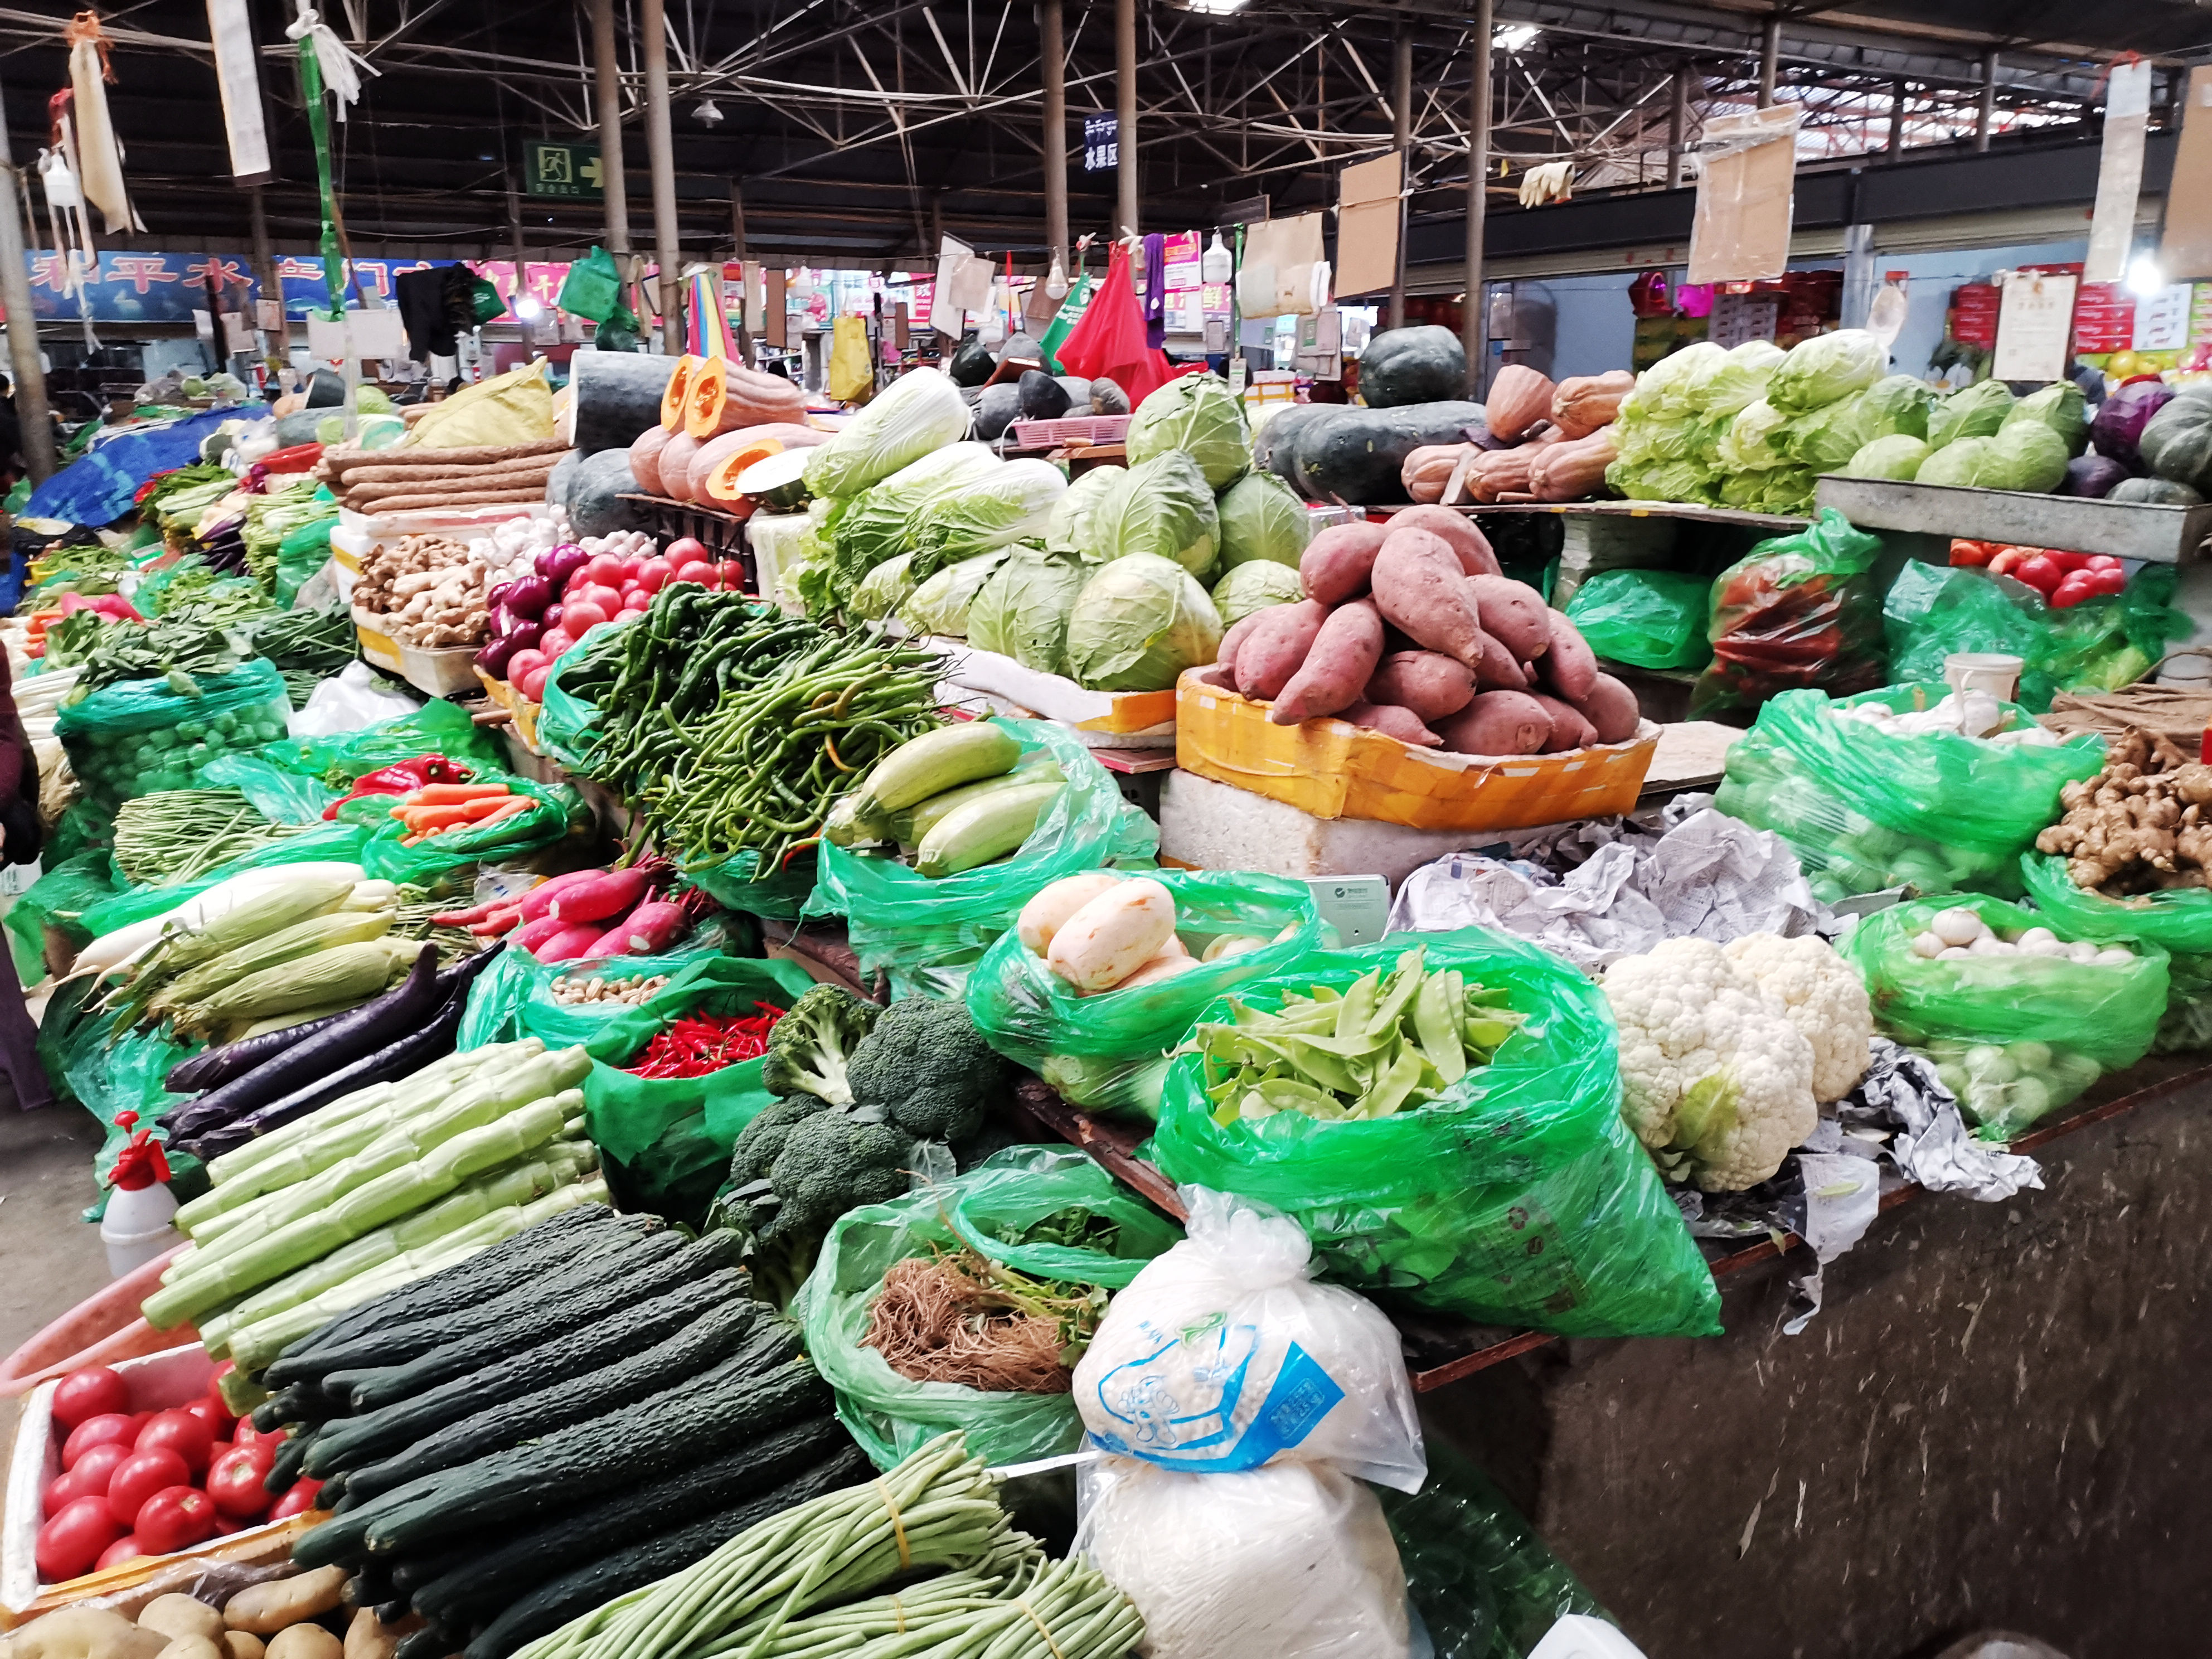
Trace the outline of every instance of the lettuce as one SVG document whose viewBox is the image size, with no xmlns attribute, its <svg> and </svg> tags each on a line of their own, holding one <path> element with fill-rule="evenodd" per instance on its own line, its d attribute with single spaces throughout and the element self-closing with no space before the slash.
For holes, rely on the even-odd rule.
<svg viewBox="0 0 2212 1659">
<path fill-rule="evenodd" d="M 1790 350 L 1775 367 L 1767 385 L 1766 401 L 1787 413 L 1800 414 L 1840 400 L 1871 386 L 1882 378 L 1887 366 L 1887 351 L 1878 338 L 1863 330 L 1842 330 L 1806 339 Z"/>
<path fill-rule="evenodd" d="M 1032 458 L 1006 463 L 980 477 L 935 495 L 914 519 L 911 527 L 916 577 L 926 579 L 945 566 L 1018 541 L 1043 536 L 1054 507 L 1068 488 L 1065 473 L 1051 461 Z"/>
</svg>

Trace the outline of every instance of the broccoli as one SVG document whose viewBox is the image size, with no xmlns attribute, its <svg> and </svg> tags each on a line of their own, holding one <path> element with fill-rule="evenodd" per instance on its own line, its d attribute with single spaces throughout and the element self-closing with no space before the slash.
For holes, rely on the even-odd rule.
<svg viewBox="0 0 2212 1659">
<path fill-rule="evenodd" d="M 857 1206 L 887 1200 L 908 1189 L 904 1166 L 911 1161 L 912 1139 L 888 1125 L 860 1121 L 847 1114 L 811 1102 L 813 1109 L 788 1113 L 748 1149 L 741 1137 L 732 1177 L 767 1189 L 732 1195 L 750 1200 L 753 1244 L 747 1259 L 757 1287 L 781 1309 L 786 1309 L 811 1272 L 829 1228 L 841 1216 Z M 769 1107 L 747 1127 L 746 1135 L 781 1107 L 797 1107 L 796 1101 Z M 765 1169 L 765 1180 L 750 1172 Z"/>
<path fill-rule="evenodd" d="M 864 1040 L 882 1010 L 835 985 L 821 984 L 802 994 L 770 1030 L 763 1064 L 763 1085 L 769 1092 L 782 1096 L 808 1094 L 834 1105 L 850 1105 L 854 1097 L 848 1079 L 848 1061 L 855 1044 Z"/>
<path fill-rule="evenodd" d="M 975 1134 L 1009 1090 L 1012 1069 L 1008 1062 L 988 1047 L 962 1002 L 911 999 L 891 1004 L 854 1049 L 849 1076 L 854 1098 L 864 1108 L 875 1108 L 909 1137 L 944 1142 L 963 1140 Z"/>
<path fill-rule="evenodd" d="M 783 1150 L 791 1129 L 806 1118 L 829 1109 L 828 1104 L 813 1095 L 797 1095 L 775 1100 L 758 1113 L 739 1133 L 733 1150 L 731 1175 L 732 1182 L 738 1186 L 768 1179 L 772 1166 Z"/>
</svg>

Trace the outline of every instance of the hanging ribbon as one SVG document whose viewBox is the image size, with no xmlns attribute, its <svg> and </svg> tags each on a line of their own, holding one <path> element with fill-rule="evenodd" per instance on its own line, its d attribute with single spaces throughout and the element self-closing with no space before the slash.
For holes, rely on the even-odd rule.
<svg viewBox="0 0 2212 1659">
<path fill-rule="evenodd" d="M 719 268 L 711 266 L 696 271 L 687 279 L 688 301 L 685 307 L 686 346 L 691 355 L 701 357 L 720 357 L 734 363 L 743 362 L 722 304 L 720 273 Z"/>
<path fill-rule="evenodd" d="M 356 67 L 374 76 L 381 72 L 351 51 L 327 25 L 322 23 L 309 0 L 298 0 L 298 17 L 286 30 L 288 38 L 296 42 L 312 41 L 322 82 L 337 99 L 338 119 L 346 120 L 348 106 L 358 101 L 362 93 Z"/>
<path fill-rule="evenodd" d="M 307 110 L 315 155 L 321 210 L 319 245 L 331 314 L 335 319 L 343 317 L 346 269 L 341 249 L 328 119 L 324 103 L 326 71 L 330 89 L 338 99 L 339 117 L 343 121 L 348 104 L 359 100 L 362 88 L 352 65 L 359 61 L 320 20 L 308 0 L 299 0 L 297 20 L 286 29 L 287 37 L 297 44 L 303 101 Z"/>
</svg>

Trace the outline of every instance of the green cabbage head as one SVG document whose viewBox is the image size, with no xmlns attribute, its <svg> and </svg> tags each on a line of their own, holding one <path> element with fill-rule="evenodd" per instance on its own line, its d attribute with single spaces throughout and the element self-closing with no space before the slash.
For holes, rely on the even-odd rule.
<svg viewBox="0 0 2212 1659">
<path fill-rule="evenodd" d="M 1102 498 L 1128 470 L 1121 465 L 1098 465 L 1074 478 L 1054 507 L 1046 528 L 1045 539 L 1047 546 L 1056 550 L 1082 552 L 1091 544 L 1092 519 Z"/>
<path fill-rule="evenodd" d="M 983 586 L 969 611 L 967 637 L 972 646 L 1011 658 L 1026 668 L 1057 674 L 1064 672 L 1066 618 L 1088 573 L 1075 555 L 1018 547 Z"/>
<path fill-rule="evenodd" d="M 973 602 L 987 581 L 1009 556 L 1002 548 L 945 567 L 916 586 L 900 608 L 900 619 L 917 632 L 955 637 L 966 637 Z"/>
<path fill-rule="evenodd" d="M 1196 576 L 1213 567 L 1218 548 L 1219 524 L 1214 494 L 1195 461 L 1183 451 L 1170 451 L 1129 468 L 1101 497 L 1092 514 L 1088 555 L 1101 562 L 1143 553 L 1170 559 Z"/>
<path fill-rule="evenodd" d="M 2081 453 L 2086 443 L 2088 422 L 2085 401 L 2081 387 L 2070 380 L 2059 380 L 2017 402 L 2005 415 L 2001 430 L 2019 422 L 2032 421 L 2042 423 L 2054 431 L 2066 446 L 2069 459 Z"/>
<path fill-rule="evenodd" d="M 1929 416 L 1938 398 L 1933 388 L 1913 375 L 1893 374 L 1878 381 L 1860 396 L 1861 421 L 1865 441 L 1895 434 L 1926 439 Z"/>
<path fill-rule="evenodd" d="M 2006 423 L 1990 441 L 1995 446 L 2008 478 L 2002 489 L 2037 493 L 2051 491 L 2063 480 L 2069 458 L 2065 441 L 2054 428 L 2040 421 L 2032 420 Z"/>
<path fill-rule="evenodd" d="M 1886 372 L 1887 354 L 1881 341 L 1864 330 L 1843 330 L 1808 338 L 1787 352 L 1774 368 L 1766 388 L 1766 401 L 1788 413 L 1797 414 L 1832 404 L 1874 385 Z"/>
<path fill-rule="evenodd" d="M 1091 573 L 1069 612 L 1066 647 L 1068 675 L 1087 688 L 1111 692 L 1169 690 L 1183 670 L 1212 662 L 1224 631 L 1212 599 L 1186 568 L 1172 560 L 1144 552 L 1114 559 Z"/>
<path fill-rule="evenodd" d="M 1213 586 L 1212 599 L 1225 629 L 1249 614 L 1279 605 L 1295 603 L 1304 598 L 1301 580 L 1297 567 L 1264 560 L 1256 560 L 1231 568 Z"/>
<path fill-rule="evenodd" d="M 1900 481 L 1914 480 L 1923 464 L 1932 453 L 1924 441 L 1902 433 L 1875 439 L 1855 453 L 1843 469 L 1844 476 Z"/>
<path fill-rule="evenodd" d="M 1254 470 L 1219 494 L 1217 502 L 1219 527 L 1219 556 L 1223 567 L 1233 568 L 1252 561 L 1271 562 L 1296 568 L 1311 536 L 1311 521 L 1303 501 L 1284 480 L 1271 473 Z"/>
<path fill-rule="evenodd" d="M 2008 480 L 2014 470 L 1992 438 L 1978 436 L 1959 437 L 1934 452 L 1923 461 L 1915 482 L 1924 484 L 1999 489 L 2009 488 Z"/>
<path fill-rule="evenodd" d="M 1941 398 L 1929 414 L 1927 436 L 1930 446 L 1939 450 L 1962 438 L 1993 436 L 2014 408 L 2015 400 L 2003 382 L 1986 379 Z"/>
<path fill-rule="evenodd" d="M 1249 436 L 1240 403 L 1219 376 L 1204 374 L 1181 376 L 1158 387 L 1135 409 L 1126 435 L 1127 454 L 1133 467 L 1173 451 L 1182 451 L 1194 460 L 1212 490 L 1220 491 L 1243 475 L 1250 463 Z"/>
</svg>

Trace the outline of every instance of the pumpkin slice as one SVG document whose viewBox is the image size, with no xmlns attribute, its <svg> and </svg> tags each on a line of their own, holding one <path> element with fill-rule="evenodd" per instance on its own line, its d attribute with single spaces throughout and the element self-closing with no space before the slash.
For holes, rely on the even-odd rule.
<svg viewBox="0 0 2212 1659">
<path fill-rule="evenodd" d="M 648 426 L 631 444 L 629 453 L 632 474 L 641 489 L 645 493 L 656 495 L 664 495 L 659 471 L 659 455 L 673 434 L 661 426 Z"/>
<path fill-rule="evenodd" d="M 678 431 L 670 436 L 659 453 L 658 469 L 660 489 L 658 493 L 666 498 L 679 501 L 690 501 L 689 464 L 699 446 L 686 432 Z"/>
<path fill-rule="evenodd" d="M 690 380 L 702 360 L 687 354 L 680 358 L 663 392 L 660 407 L 660 425 L 672 433 L 683 429 L 688 408 L 687 397 Z"/>
<path fill-rule="evenodd" d="M 696 503 L 730 499 L 714 495 L 709 485 L 724 459 L 732 453 L 771 439 L 786 449 L 808 448 L 827 441 L 831 434 L 787 422 L 775 422 L 742 428 L 702 441 L 693 457 L 690 469 L 691 498 Z M 736 474 L 729 475 L 732 484 Z M 757 453 L 756 459 L 765 456 Z"/>
<path fill-rule="evenodd" d="M 786 445 L 776 438 L 744 439 L 743 433 L 725 435 L 744 440 L 723 452 L 704 478 L 704 500 L 716 503 L 735 503 L 745 499 L 736 485 L 740 476 L 755 464 L 784 452 Z M 718 438 L 716 445 L 726 441 Z"/>
<path fill-rule="evenodd" d="M 774 422 L 802 422 L 805 417 L 805 396 L 795 383 L 716 356 L 703 361 L 694 371 L 685 394 L 685 429 L 702 441 L 743 428 Z"/>
</svg>

